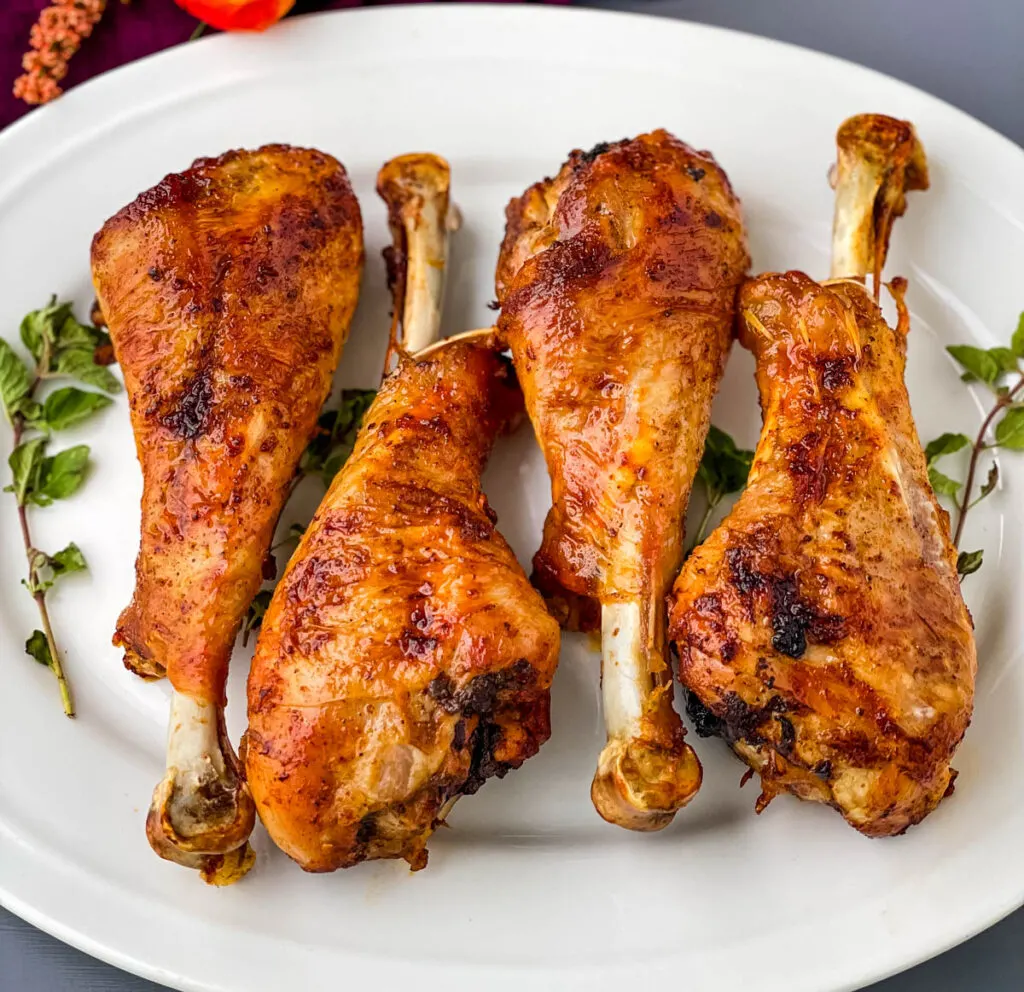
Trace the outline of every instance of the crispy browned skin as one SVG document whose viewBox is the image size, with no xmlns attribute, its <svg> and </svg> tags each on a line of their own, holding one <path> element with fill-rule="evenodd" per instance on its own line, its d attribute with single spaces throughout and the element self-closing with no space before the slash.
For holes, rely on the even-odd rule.
<svg viewBox="0 0 1024 992">
<path fill-rule="evenodd" d="M 542 544 L 534 558 L 534 581 L 565 628 L 588 630 L 601 625 L 604 714 L 608 738 L 590 793 L 603 818 L 634 830 L 662 829 L 699 788 L 701 768 L 672 705 L 671 674 L 665 655 L 664 599 L 681 561 L 685 510 L 709 425 L 710 410 L 731 342 L 736 291 L 749 263 L 739 205 L 725 175 L 708 153 L 695 151 L 662 130 L 571 155 L 555 178 L 536 184 L 509 205 L 496 282 L 502 309 L 499 328 L 509 346 L 552 481 L 552 506 L 545 523 Z"/>
<path fill-rule="evenodd" d="M 521 408 L 521 396 L 507 363 L 485 345 L 452 342 L 433 350 L 428 360 L 405 360 L 386 381 L 367 415 L 354 452 L 335 481 L 292 558 L 265 617 L 250 677 L 246 769 L 262 820 L 276 843 L 306 870 L 327 871 L 373 858 L 406 858 L 415 869 L 426 864 L 426 842 L 457 796 L 474 793 L 489 776 L 501 776 L 535 753 L 549 735 L 549 687 L 558 655 L 559 631 L 498 531 L 478 481 L 493 439 Z"/>
<path fill-rule="evenodd" d="M 120 617 L 114 643 L 125 648 L 125 665 L 146 677 L 168 674 L 176 689 L 196 698 L 222 702 L 227 664 L 240 622 L 262 579 L 262 564 L 297 463 L 325 399 L 357 299 L 363 259 L 361 215 L 343 167 L 333 157 L 314 151 L 275 145 L 197 161 L 190 170 L 164 179 L 107 222 L 92 242 L 94 284 L 126 382 L 138 455 L 143 470 L 142 531 L 133 601 Z"/>
<path fill-rule="evenodd" d="M 695 151 L 662 130 L 588 152 L 574 152 L 555 178 L 537 184 L 507 207 L 507 230 L 498 263 L 497 285 L 502 311 L 499 328 L 511 348 L 529 412 L 546 457 L 552 481 L 553 506 L 545 524 L 542 546 L 534 559 L 535 579 L 570 628 L 597 626 L 598 601 L 622 596 L 663 595 L 677 572 L 681 556 L 684 513 L 709 422 L 711 404 L 730 344 L 735 293 L 749 263 L 739 207 L 725 176 L 708 153 Z"/>
<path fill-rule="evenodd" d="M 702 732 L 720 734 L 762 777 L 761 809 L 780 790 L 832 805 L 856 828 L 871 837 L 898 834 L 930 813 L 952 786 L 950 762 L 971 718 L 976 659 L 971 620 L 961 596 L 947 516 L 934 499 L 904 384 L 907 319 L 900 295 L 900 323 L 891 330 L 861 284 L 846 280 L 820 285 L 800 273 L 762 276 L 745 284 L 740 296 L 744 342 L 756 355 L 764 426 L 747 488 L 726 520 L 688 560 L 673 590 L 669 633 L 679 649 L 681 679 L 691 692 L 692 712 Z"/>
</svg>

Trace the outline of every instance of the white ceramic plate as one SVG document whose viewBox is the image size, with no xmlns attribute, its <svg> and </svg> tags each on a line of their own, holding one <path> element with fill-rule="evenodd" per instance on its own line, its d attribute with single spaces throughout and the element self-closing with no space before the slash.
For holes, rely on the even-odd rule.
<svg viewBox="0 0 1024 992">
<path fill-rule="evenodd" d="M 866 841 L 829 810 L 780 798 L 755 818 L 756 787 L 737 788 L 742 769 L 718 741 L 695 741 L 706 770 L 700 797 L 661 835 L 633 835 L 601 822 L 587 794 L 600 743 L 596 655 L 582 639 L 567 638 L 554 691 L 553 736 L 536 760 L 462 804 L 431 844 L 430 868 L 412 877 L 403 864 L 374 864 L 329 876 L 306 876 L 257 832 L 258 864 L 242 885 L 218 891 L 151 855 L 143 834 L 144 811 L 163 764 L 166 688 L 127 675 L 109 636 L 131 589 L 141 487 L 124 399 L 78 433 L 95 447 L 95 474 L 75 499 L 32 515 L 40 545 L 51 548 L 76 539 L 92 564 L 90 576 L 66 581 L 51 600 L 81 716 L 65 720 L 51 676 L 21 655 L 34 612 L 18 582 L 23 570 L 12 500 L 0 498 L 0 900 L 31 922 L 116 965 L 180 988 L 253 992 L 418 985 L 429 990 L 616 989 L 668 982 L 691 989 L 821 992 L 855 987 L 933 955 L 996 921 L 1024 900 L 1024 674 L 1020 601 L 1024 459 L 1003 458 L 1003 488 L 975 512 L 964 546 L 985 548 L 987 564 L 964 586 L 977 623 L 980 664 L 975 720 L 958 755 L 957 794 L 903 839 Z M 756 267 L 826 272 L 832 197 L 825 180 L 837 124 L 854 111 L 880 111 L 913 119 L 929 152 L 934 189 L 915 197 L 897 229 L 889 272 L 908 275 L 914 320 L 909 362 L 910 392 L 923 437 L 978 424 L 980 407 L 942 351 L 947 342 L 1005 343 L 1024 301 L 1024 154 L 1007 141 L 932 97 L 851 64 L 764 40 L 678 22 L 582 11 L 460 6 L 381 9 L 296 19 L 261 37 L 217 37 L 188 45 L 103 76 L 0 135 L 0 256 L 3 260 L 2 333 L 13 339 L 19 318 L 54 292 L 89 305 L 88 241 L 104 219 L 143 189 L 202 155 L 274 140 L 315 146 L 339 156 L 349 169 L 365 214 L 368 267 L 360 309 L 338 378 L 343 385 L 374 385 L 383 356 L 388 306 L 379 254 L 386 237 L 384 209 L 373 193 L 374 174 L 385 159 L 406 150 L 433 149 L 449 157 L 466 225 L 456 238 L 446 322 L 449 333 L 485 324 L 505 202 L 528 184 L 555 171 L 569 149 L 662 126 L 719 157 L 744 201 Z M 535 549 L 549 496 L 542 462 L 527 428 L 498 449 L 486 482 L 502 528 L 525 562 Z M 737 348 L 715 408 L 715 421 L 752 446 L 759 423 L 749 357 Z M 230 725 L 238 740 L 247 654 L 239 650 L 232 675 Z"/>
</svg>

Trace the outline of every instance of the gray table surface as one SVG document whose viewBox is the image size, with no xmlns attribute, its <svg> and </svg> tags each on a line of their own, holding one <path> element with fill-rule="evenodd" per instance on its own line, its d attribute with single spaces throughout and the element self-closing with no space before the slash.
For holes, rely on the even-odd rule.
<svg viewBox="0 0 1024 992">
<path fill-rule="evenodd" d="M 1024 146 L 1024 4 L 1017 0 L 648 0 L 590 0 L 589 6 L 646 12 L 734 28 L 822 50 L 869 66 L 942 97 Z M 142 992 L 160 987 L 119 971 L 65 945 L 0 909 L 0 992 Z M 871 992 L 1019 992 L 1024 986 L 1024 913 L 1023 909 L 981 935 L 938 958 L 872 987 Z"/>
</svg>

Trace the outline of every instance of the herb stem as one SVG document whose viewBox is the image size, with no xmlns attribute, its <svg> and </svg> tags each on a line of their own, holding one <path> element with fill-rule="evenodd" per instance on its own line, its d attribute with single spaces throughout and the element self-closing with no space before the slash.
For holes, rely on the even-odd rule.
<svg viewBox="0 0 1024 992">
<path fill-rule="evenodd" d="M 701 518 L 693 541 L 687 551 L 687 555 L 703 542 L 706 536 L 708 526 L 713 512 L 720 500 L 722 496 L 713 496 L 709 491 L 707 494 L 707 504 L 704 512 Z"/>
<path fill-rule="evenodd" d="M 1014 386 L 1004 395 L 999 396 L 982 423 L 972 448 L 963 496 L 958 507 L 958 519 L 953 538 L 954 545 L 958 547 L 964 528 L 968 510 L 974 505 L 971 501 L 979 457 L 983 451 L 995 446 L 986 444 L 985 438 L 996 416 L 1014 402 L 1014 398 L 1024 389 L 1024 376 L 1022 376 Z"/>
<path fill-rule="evenodd" d="M 50 668 L 58 683 L 65 715 L 72 719 L 75 715 L 75 710 L 70 685 L 64 672 L 46 604 L 45 591 L 37 589 L 31 593 L 38 609 L 51 660 Z M 29 573 L 29 582 L 34 585 L 35 553 L 28 522 L 27 508 L 24 503 L 19 501 L 18 506 L 18 514 Z M 21 443 L 25 425 L 23 414 L 16 413 L 12 419 L 13 435 L 13 448 L 17 449 Z M 27 395 L 33 397 L 41 379 L 38 370 Z"/>
</svg>

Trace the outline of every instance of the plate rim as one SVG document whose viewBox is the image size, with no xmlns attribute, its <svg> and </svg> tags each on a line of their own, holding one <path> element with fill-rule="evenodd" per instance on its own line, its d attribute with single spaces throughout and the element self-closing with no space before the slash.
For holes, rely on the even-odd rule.
<svg viewBox="0 0 1024 992">
<path fill-rule="evenodd" d="M 576 7 L 550 7 L 476 3 L 447 5 L 402 5 L 317 12 L 290 18 L 274 31 L 301 34 L 311 22 L 337 18 L 376 20 L 419 20 L 424 30 L 436 30 L 438 23 L 456 19 L 488 21 L 558 19 L 637 23 L 637 30 L 697 34 L 778 51 L 842 72 L 861 73 L 912 94 L 949 119 L 953 128 L 971 131 L 1004 158 L 1014 157 L 1016 170 L 1024 171 L 1024 148 L 1005 135 L 952 104 L 909 83 L 841 57 L 751 33 L 657 14 Z M 208 66 L 220 50 L 253 43 L 247 38 L 223 34 L 183 43 L 112 69 L 78 86 L 52 105 L 36 109 L 0 131 L 0 155 L 15 150 L 20 142 L 36 144 L 48 134 L 63 134 L 65 140 L 47 150 L 46 158 L 11 170 L 0 185 L 0 201 L 47 164 L 66 155 L 76 141 L 90 141 L 126 116 L 133 116 L 155 105 L 176 103 L 206 89 L 221 89 L 229 79 L 220 73 L 205 85 L 176 87 L 125 97 L 132 75 L 142 76 L 190 58 Z M 196 992 L 228 992 L 233 986 L 192 979 L 182 972 L 159 966 L 90 934 L 90 927 L 66 923 L 6 886 L 0 874 L 0 904 L 39 929 L 107 963 L 149 980 Z M 1024 876 L 1016 896 L 972 914 L 957 936 L 946 936 L 908 954 L 888 954 L 881 969 L 876 966 L 843 983 L 829 985 L 829 990 L 853 989 L 910 968 L 973 937 L 1024 905 Z M 494 989 L 517 986 L 525 976 L 540 978 L 543 970 L 533 965 L 470 967 L 432 965 L 431 979 L 485 978 Z M 106 98 L 117 90 L 119 108 L 83 128 L 76 123 L 78 111 L 113 103 Z M 589 966 L 559 977 L 559 988 L 573 988 L 578 977 L 590 987 L 603 987 Z M 378 978 L 396 978 L 409 972 L 409 964 L 373 958 Z M 68 876 L 68 865 L 44 865 L 45 856 L 37 852 L 26 853 L 59 880 Z M 1019 215 L 1004 200 L 999 210 L 1024 227 L 1024 197 Z M 16 844 L 18 839 L 0 819 L 0 838 L 7 833 Z M 669 967 L 677 968 L 681 962 L 674 956 Z"/>
</svg>

